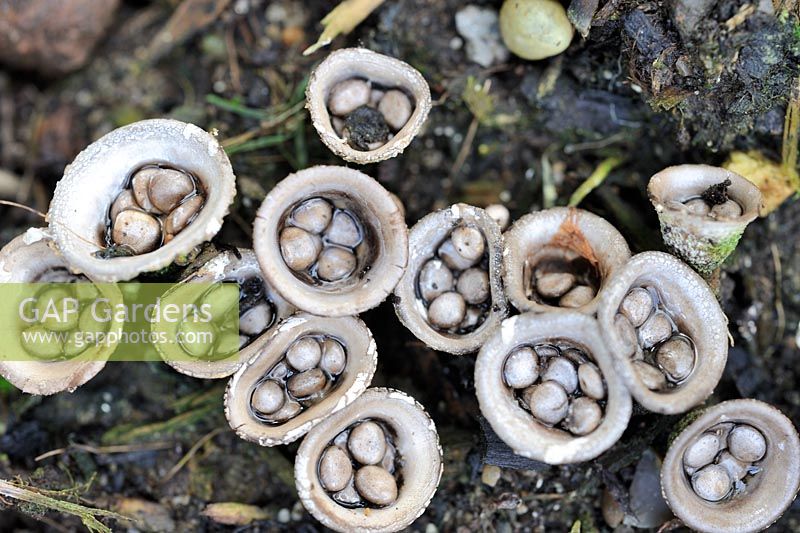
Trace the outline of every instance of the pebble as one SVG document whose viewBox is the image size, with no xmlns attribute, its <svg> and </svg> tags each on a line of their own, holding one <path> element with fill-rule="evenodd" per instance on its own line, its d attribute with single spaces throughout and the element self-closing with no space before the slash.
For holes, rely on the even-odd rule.
<svg viewBox="0 0 800 533">
<path fill-rule="evenodd" d="M 286 264 L 291 270 L 298 271 L 303 271 L 307 269 L 316 262 L 322 248 L 322 241 L 318 236 L 310 233 L 300 228 L 290 226 L 283 229 L 279 239 L 281 254 Z"/>
<path fill-rule="evenodd" d="M 320 361 L 322 354 L 322 350 L 317 339 L 311 336 L 305 336 L 295 341 L 286 351 L 286 361 L 296 370 L 301 372 L 315 368 Z"/>
<path fill-rule="evenodd" d="M 296 398 L 303 398 L 311 396 L 321 391 L 325 387 L 327 380 L 325 375 L 320 368 L 314 368 L 292 375 L 287 381 L 287 390 Z"/>
<path fill-rule="evenodd" d="M 638 330 L 640 345 L 645 349 L 650 348 L 668 339 L 672 334 L 672 324 L 668 317 L 663 312 L 657 312 L 650 317 Z"/>
<path fill-rule="evenodd" d="M 528 405 L 530 410 L 534 417 L 543 422 L 550 425 L 554 425 L 560 422 L 567 415 L 569 407 L 569 403 L 567 395 L 563 388 L 557 382 L 551 381 L 547 381 L 540 384 L 532 386 L 524 390 L 523 399 Z"/>
<path fill-rule="evenodd" d="M 292 211 L 291 218 L 291 224 L 312 233 L 318 234 L 322 233 L 331 221 L 333 214 L 333 209 L 330 203 L 322 198 L 311 198 L 303 202 Z"/>
<path fill-rule="evenodd" d="M 204 196 L 200 195 L 195 195 L 185 201 L 173 209 L 166 218 L 164 224 L 165 233 L 169 236 L 174 236 L 188 225 L 204 206 L 205 200 Z"/>
<path fill-rule="evenodd" d="M 333 115 L 345 116 L 361 106 L 368 104 L 370 97 L 370 86 L 366 81 L 357 79 L 349 79 L 341 82 L 334 86 L 331 92 L 328 102 L 328 108 Z"/>
<path fill-rule="evenodd" d="M 731 479 L 726 469 L 720 465 L 712 464 L 699 470 L 692 475 L 691 481 L 693 489 L 697 495 L 707 501 L 715 502 L 721 500 L 730 493 L 732 486 Z"/>
<path fill-rule="evenodd" d="M 273 316 L 272 310 L 269 304 L 263 302 L 247 310 L 239 319 L 239 331 L 247 335 L 257 335 L 266 329 L 268 325 L 272 322 Z M 213 315 L 216 317 L 222 315 Z"/>
<path fill-rule="evenodd" d="M 442 329 L 449 329 L 457 326 L 464 320 L 466 312 L 466 304 L 464 298 L 457 292 L 447 292 L 442 294 L 432 301 L 428 309 L 428 318 L 430 323 L 435 326 Z"/>
<path fill-rule="evenodd" d="M 470 268 L 462 273 L 459 277 L 456 286 L 457 290 L 464 298 L 467 303 L 475 305 L 482 303 L 488 299 L 490 291 L 489 284 L 489 280 L 487 272 L 479 268 Z"/>
<path fill-rule="evenodd" d="M 468 226 L 459 226 L 453 230 L 450 237 L 453 245 L 456 251 L 460 256 L 469 261 L 477 261 L 483 256 L 485 249 L 485 243 L 482 232 L 476 228 Z"/>
<path fill-rule="evenodd" d="M 178 206 L 180 202 L 190 194 L 195 191 L 195 186 L 191 178 L 184 173 L 173 169 L 159 169 L 153 175 L 148 184 L 148 197 L 153 206 L 162 213 L 168 213 Z"/>
<path fill-rule="evenodd" d="M 559 306 L 567 308 L 577 308 L 586 305 L 594 299 L 595 295 L 595 290 L 586 285 L 577 285 L 563 296 L 559 301 Z"/>
<path fill-rule="evenodd" d="M 430 302 L 442 293 L 450 291 L 454 288 L 455 282 L 452 272 L 440 259 L 431 259 L 425 263 L 420 271 L 418 279 L 418 286 L 420 294 L 425 301 Z"/>
<path fill-rule="evenodd" d="M 397 483 L 394 476 L 381 467 L 372 465 L 368 465 L 361 468 L 356 472 L 355 479 L 355 486 L 357 491 L 368 501 L 374 504 L 384 506 L 391 504 L 397 499 L 398 492 Z"/>
<path fill-rule="evenodd" d="M 590 398 L 583 396 L 575 399 L 571 402 L 564 426 L 572 434 L 581 436 L 589 434 L 599 426 L 603 416 L 602 410 L 597 402 Z"/>
<path fill-rule="evenodd" d="M 701 435 L 688 447 L 684 453 L 683 460 L 685 467 L 692 469 L 700 468 L 713 462 L 717 455 L 720 449 L 720 443 L 717 435 L 710 432 L 706 432 Z"/>
<path fill-rule="evenodd" d="M 332 375 L 338 375 L 343 371 L 346 365 L 346 354 L 342 345 L 334 339 L 328 338 L 323 341 L 323 349 L 320 364 L 320 368 Z"/>
<path fill-rule="evenodd" d="M 653 301 L 649 291 L 641 287 L 637 287 L 628 292 L 620 305 L 620 311 L 630 322 L 635 327 L 640 327 L 650 316 L 653 310 Z"/>
<path fill-rule="evenodd" d="M 122 211 L 128 209 L 137 209 L 139 206 L 134 198 L 132 190 L 128 189 L 124 189 L 117 197 L 110 208 L 109 217 L 111 221 L 115 220 L 117 215 Z"/>
<path fill-rule="evenodd" d="M 130 209 L 123 211 L 115 218 L 112 229 L 112 238 L 115 244 L 130 247 L 135 254 L 143 254 L 154 250 L 159 247 L 162 240 L 161 226 L 158 220 L 145 212 Z"/>
<path fill-rule="evenodd" d="M 353 468 L 349 457 L 346 452 L 337 446 L 329 446 L 323 453 L 320 459 L 319 466 L 319 478 L 321 483 L 325 489 L 332 492 L 336 492 L 344 489 L 348 484 L 353 474 Z"/>
<path fill-rule="evenodd" d="M 268 415 L 275 413 L 284 405 L 286 399 L 284 389 L 279 383 L 273 380 L 266 380 L 259 383 L 251 395 L 251 406 L 260 413 Z"/>
<path fill-rule="evenodd" d="M 377 423 L 370 421 L 366 421 L 361 423 L 352 430 L 348 439 L 348 447 L 355 460 L 364 465 L 374 465 L 380 463 L 386 452 L 386 438 L 383 430 Z"/>
<path fill-rule="evenodd" d="M 438 255 L 448 267 L 456 271 L 465 270 L 473 266 L 477 263 L 479 258 L 474 260 L 466 258 L 459 254 L 451 239 L 446 239 L 438 249 Z"/>
<path fill-rule="evenodd" d="M 509 224 L 510 220 L 510 212 L 503 204 L 491 204 L 485 208 L 486 214 L 496 222 L 500 228 L 501 231 L 505 231 Z"/>
<path fill-rule="evenodd" d="M 602 400 L 605 396 L 605 386 L 602 375 L 599 369 L 595 364 L 586 362 L 578 367 L 578 379 L 581 390 L 587 397 L 597 400 Z"/>
<path fill-rule="evenodd" d="M 733 219 L 741 216 L 743 211 L 741 206 L 733 200 L 729 200 L 721 204 L 716 205 L 711 208 L 711 213 L 715 218 L 722 219 Z"/>
<path fill-rule="evenodd" d="M 728 446 L 731 453 L 738 459 L 745 462 L 753 463 L 762 459 L 766 453 L 767 446 L 766 441 L 762 433 L 750 425 L 743 424 L 735 427 L 728 436 Z"/>
<path fill-rule="evenodd" d="M 456 31 L 466 40 L 466 53 L 469 60 L 483 67 L 488 67 L 493 64 L 505 62 L 509 56 L 509 51 L 502 42 L 500 35 L 498 21 L 498 12 L 493 8 L 468 5 L 458 10 L 455 16 Z"/>
<path fill-rule="evenodd" d="M 570 273 L 561 273 L 555 272 L 541 275 L 536 281 L 536 290 L 543 298 L 559 298 L 569 291 L 574 285 L 576 280 L 574 275 Z"/>
<path fill-rule="evenodd" d="M 535 383 L 539 376 L 538 363 L 538 357 L 535 351 L 529 347 L 525 346 L 516 349 L 507 356 L 504 366 L 504 371 L 503 375 L 507 385 L 515 389 L 521 389 L 529 387 Z"/>
<path fill-rule="evenodd" d="M 333 219 L 328 229 L 325 234 L 325 241 L 350 248 L 355 248 L 362 240 L 360 225 L 352 215 L 342 211 L 338 211 L 333 215 Z"/>
<path fill-rule="evenodd" d="M 331 282 L 341 280 L 347 278 L 356 269 L 357 261 L 355 254 L 348 249 L 334 246 L 330 246 L 323 249 L 317 261 L 317 274 L 320 279 Z"/>
<path fill-rule="evenodd" d="M 684 202 L 684 204 L 688 212 L 695 215 L 704 216 L 708 215 L 711 210 L 710 206 L 701 198 L 695 198 Z"/>
<path fill-rule="evenodd" d="M 545 370 L 542 376 L 542 381 L 553 381 L 559 383 L 568 395 L 572 393 L 578 388 L 578 376 L 575 367 L 570 360 L 565 357 L 559 356 L 550 358 L 548 362 Z"/>
<path fill-rule="evenodd" d="M 408 96 L 403 92 L 399 90 L 389 90 L 381 99 L 378 105 L 378 109 L 383 115 L 387 123 L 393 130 L 398 131 L 407 123 L 413 111 L 413 106 Z"/>
<path fill-rule="evenodd" d="M 633 366 L 642 383 L 649 389 L 654 391 L 658 391 L 666 388 L 666 379 L 663 373 L 657 368 L 643 361 L 634 361 Z"/>
<path fill-rule="evenodd" d="M 686 338 L 676 335 L 664 342 L 658 347 L 656 355 L 656 361 L 659 366 L 666 374 L 669 379 L 674 382 L 680 382 L 687 378 L 692 372 L 694 368 L 694 348 Z"/>
</svg>

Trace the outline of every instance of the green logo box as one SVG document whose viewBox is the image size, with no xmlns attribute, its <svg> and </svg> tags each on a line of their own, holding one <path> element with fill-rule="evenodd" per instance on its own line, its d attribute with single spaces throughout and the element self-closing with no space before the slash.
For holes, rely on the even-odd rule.
<svg viewBox="0 0 800 533">
<path fill-rule="evenodd" d="M 239 348 L 239 286 L 235 283 L 122 283 L 59 282 L 55 283 L 0 283 L 0 361 L 202 361 L 236 360 Z"/>
</svg>

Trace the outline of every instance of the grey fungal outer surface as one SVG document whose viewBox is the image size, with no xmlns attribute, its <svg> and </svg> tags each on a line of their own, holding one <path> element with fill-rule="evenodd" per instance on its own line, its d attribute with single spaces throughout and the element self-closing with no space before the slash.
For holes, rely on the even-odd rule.
<svg viewBox="0 0 800 533">
<path fill-rule="evenodd" d="M 408 232 L 403 215 L 390 193 L 372 178 L 356 170 L 338 166 L 315 166 L 290 175 L 276 185 L 266 197 L 257 213 L 254 225 L 254 249 L 265 278 L 287 300 L 300 309 L 314 314 L 330 316 L 345 316 L 354 315 L 377 306 L 391 293 L 403 274 L 408 258 Z M 340 281 L 314 284 L 298 277 L 283 260 L 280 245 L 280 233 L 291 210 L 309 198 L 322 198 L 345 207 L 355 215 L 364 227 L 363 245 L 366 256 L 356 267 L 355 271 Z"/>
<path fill-rule="evenodd" d="M 158 270 L 189 253 L 198 245 L 216 235 L 235 195 L 235 178 L 227 155 L 214 137 L 195 125 L 169 119 L 142 120 L 114 130 L 84 149 L 66 169 L 56 187 L 47 218 L 55 243 L 69 266 L 74 272 L 83 273 L 99 281 L 111 282 L 131 279 L 143 272 Z M 109 208 L 126 185 L 133 172 L 148 164 L 163 164 L 176 167 L 194 175 L 206 193 L 205 204 L 188 226 L 167 243 L 152 251 L 138 255 L 105 259 L 93 255 L 105 246 L 104 236 Z"/>
<path fill-rule="evenodd" d="M 663 462 L 661 477 L 662 492 L 668 504 L 678 518 L 692 529 L 708 533 L 746 533 L 764 530 L 777 520 L 791 504 L 800 488 L 800 439 L 791 421 L 777 409 L 763 402 L 750 399 L 738 399 L 720 403 L 705 410 L 673 440 Z M 746 489 L 718 502 L 705 501 L 694 492 L 691 481 L 684 468 L 684 453 L 706 431 L 715 427 L 729 424 L 746 424 L 758 430 L 766 440 L 766 451 L 762 459 L 755 464 L 760 468 L 751 478 L 746 480 Z"/>
<path fill-rule="evenodd" d="M 443 469 L 442 450 L 434 423 L 421 405 L 405 393 L 390 388 L 370 388 L 346 408 L 328 417 L 309 432 L 298 450 L 295 461 L 295 475 L 297 491 L 305 508 L 325 526 L 340 532 L 365 532 L 373 533 L 398 531 L 408 526 L 422 514 L 435 494 Z M 318 479 L 318 462 L 321 455 L 335 437 L 353 424 L 366 419 L 379 421 L 391 430 L 400 465 L 400 482 L 398 495 L 394 504 L 381 508 L 347 508 L 337 503 L 324 490 Z"/>
<path fill-rule="evenodd" d="M 601 339 L 596 319 L 575 311 L 560 311 L 540 314 L 526 313 L 506 319 L 495 334 L 485 343 L 476 360 L 475 371 L 475 386 L 480 409 L 499 437 L 510 446 L 516 454 L 552 465 L 575 463 L 593 459 L 611 447 L 621 436 L 626 428 L 632 412 L 632 400 L 623 382 L 615 372 L 612 358 Z M 565 431 L 542 424 L 523 408 L 504 380 L 504 364 L 509 353 L 523 345 L 547 344 L 560 340 L 577 346 L 592 358 L 602 374 L 607 389 L 605 410 L 600 425 L 585 436 L 575 436 Z"/>
<path fill-rule="evenodd" d="M 279 324 L 270 335 L 262 335 L 251 344 L 253 355 L 230 379 L 225 394 L 225 413 L 230 425 L 242 439 L 266 446 L 287 444 L 300 438 L 321 421 L 340 411 L 360 396 L 369 385 L 375 372 L 377 363 L 377 349 L 371 333 L 364 323 L 356 317 L 320 317 L 304 313 L 296 313 Z M 255 417 L 250 406 L 252 393 L 259 382 L 284 359 L 286 350 L 297 340 L 308 335 L 325 335 L 336 339 L 346 351 L 346 366 L 339 375 L 333 387 L 320 399 L 283 423 L 269 425 Z"/>
<path fill-rule="evenodd" d="M 762 194 L 756 186 L 738 174 L 722 168 L 705 165 L 680 165 L 666 168 L 651 177 L 648 186 L 648 195 L 659 217 L 663 240 L 667 246 L 704 276 L 710 275 L 734 249 L 747 225 L 759 216 L 762 206 Z M 711 186 L 721 183 L 730 180 L 730 185 L 727 190 L 728 197 L 741 207 L 741 215 L 729 218 L 713 219 L 705 215 L 693 213 L 683 204 L 688 200 L 698 197 Z"/>
<path fill-rule="evenodd" d="M 0 374 L 13 385 L 28 394 L 43 395 L 51 395 L 65 390 L 71 392 L 85 383 L 101 371 L 116 347 L 116 343 L 92 352 L 90 357 L 79 356 L 66 361 L 0 361 Z M 16 237 L 0 250 L 0 283 L 39 283 L 63 281 L 88 281 L 83 277 L 70 274 L 64 260 L 48 245 L 48 238 L 44 229 L 30 228 L 24 233 Z M 112 302 L 121 298 L 120 293 L 110 294 L 111 288 L 106 285 L 103 296 L 110 298 Z M 20 321 L 14 308 L 11 316 L 3 316 L 2 320 L 8 325 L 11 320 Z M 6 344 L 5 349 L 17 350 L 22 349 L 12 335 L 4 343 L 17 343 L 12 349 Z M 121 324 L 115 321 L 114 327 L 121 330 Z"/>
<path fill-rule="evenodd" d="M 498 225 L 483 209 L 465 204 L 454 204 L 448 208 L 426 215 L 411 228 L 409 235 L 409 260 L 405 273 L 395 289 L 395 312 L 402 323 L 418 338 L 434 349 L 454 354 L 465 354 L 477 351 L 497 329 L 509 312 L 502 281 L 502 262 L 503 238 Z M 437 249 L 449 236 L 451 232 L 462 224 L 479 229 L 485 239 L 490 293 L 486 315 L 481 325 L 472 331 L 464 334 L 452 333 L 435 328 L 428 322 L 428 313 L 424 301 L 417 291 L 418 277 L 423 266 L 434 257 Z"/>
<path fill-rule="evenodd" d="M 703 279 L 687 265 L 672 255 L 660 252 L 644 252 L 636 255 L 612 277 L 602 292 L 598 312 L 601 333 L 614 357 L 616 369 L 635 399 L 648 410 L 664 414 L 673 414 L 687 411 L 710 396 L 720 379 L 726 364 L 728 351 L 728 321 L 712 291 Z M 650 390 L 641 380 L 634 364 L 640 362 L 628 356 L 634 348 L 620 336 L 614 324 L 621 303 L 630 290 L 642 286 L 648 286 L 655 290 L 681 334 L 692 339 L 697 354 L 692 373 L 675 387 L 662 390 Z"/>
<path fill-rule="evenodd" d="M 608 282 L 608 278 L 630 258 L 630 250 L 624 238 L 613 226 L 601 217 L 577 208 L 557 207 L 525 215 L 516 221 L 504 234 L 503 264 L 504 288 L 509 301 L 521 312 L 531 311 L 542 312 L 563 308 L 538 299 L 534 288 L 537 266 L 544 265 L 545 270 L 551 270 L 547 265 L 553 265 L 554 271 L 559 272 L 561 263 L 566 260 L 572 264 L 581 263 L 592 270 L 594 297 L 574 309 L 590 315 L 596 312 L 599 295 Z"/>
<path fill-rule="evenodd" d="M 187 283 L 241 282 L 251 278 L 259 278 L 263 280 L 262 285 L 265 298 L 274 315 L 270 325 L 258 336 L 269 336 L 281 321 L 294 313 L 297 309 L 286 300 L 264 279 L 253 250 L 239 248 L 238 252 L 241 257 L 237 258 L 236 253 L 230 250 L 222 252 L 212 258 L 195 271 L 186 276 L 175 288 L 179 289 Z M 194 377 L 206 379 L 217 379 L 230 376 L 255 354 L 258 343 L 252 342 L 239 350 L 237 358 L 225 358 L 218 360 L 187 360 L 185 356 L 176 358 L 169 357 L 169 353 L 164 352 L 165 347 L 179 349 L 177 344 L 168 346 L 156 342 L 156 348 L 164 361 L 178 372 Z M 168 324 L 163 321 L 152 324 L 155 330 L 160 327 L 176 327 L 180 324 Z"/>
<path fill-rule="evenodd" d="M 338 156 L 350 162 L 362 164 L 373 163 L 394 157 L 402 153 L 420 130 L 428 115 L 431 105 L 430 88 L 422 75 L 415 69 L 403 61 L 362 48 L 345 48 L 330 53 L 325 60 L 312 71 L 306 90 L 306 106 L 310 112 L 312 122 L 324 144 Z M 413 111 L 406 123 L 388 142 L 376 149 L 367 151 L 360 151 L 351 147 L 346 141 L 336 133 L 327 105 L 330 92 L 338 83 L 355 78 L 362 79 L 389 88 L 400 88 L 413 97 Z"/>
</svg>

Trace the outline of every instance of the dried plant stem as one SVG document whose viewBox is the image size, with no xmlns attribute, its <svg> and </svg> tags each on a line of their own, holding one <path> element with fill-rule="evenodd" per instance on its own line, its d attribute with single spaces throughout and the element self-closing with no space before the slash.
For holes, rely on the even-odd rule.
<svg viewBox="0 0 800 533">
<path fill-rule="evenodd" d="M 800 191 L 800 175 L 798 175 L 798 144 L 800 140 L 800 77 L 798 77 L 791 91 L 785 116 L 782 149 L 782 163 L 790 179 L 790 182 L 796 191 Z"/>
<path fill-rule="evenodd" d="M 575 191 L 572 195 L 569 201 L 568 206 L 572 207 L 576 206 L 593 190 L 602 184 L 605 179 L 607 178 L 611 171 L 622 163 L 624 159 L 620 157 L 608 157 L 600 163 L 594 171 Z"/>
<path fill-rule="evenodd" d="M 348 34 L 373 12 L 374 10 L 384 2 L 384 0 L 344 0 L 326 16 L 321 21 L 324 29 L 317 42 L 304 51 L 302 55 L 309 55 L 321 48 L 330 44 L 335 37 L 341 34 Z"/>
</svg>

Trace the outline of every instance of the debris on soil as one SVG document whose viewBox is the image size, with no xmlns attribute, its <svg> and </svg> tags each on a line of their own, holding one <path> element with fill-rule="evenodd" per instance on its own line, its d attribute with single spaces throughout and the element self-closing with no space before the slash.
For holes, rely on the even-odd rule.
<svg viewBox="0 0 800 533">
<path fill-rule="evenodd" d="M 361 106 L 349 114 L 345 119 L 344 128 L 345 136 L 350 144 L 355 148 L 362 150 L 371 150 L 370 146 L 376 144 L 381 144 L 387 141 L 389 133 L 389 128 L 382 114 L 377 110 L 368 106 Z"/>
<path fill-rule="evenodd" d="M 731 184 L 731 179 L 726 179 L 725 181 L 708 187 L 701 195 L 701 198 L 710 206 L 720 205 L 725 203 L 728 199 L 727 189 Z"/>
<path fill-rule="evenodd" d="M 0 20 L 0 62 L 15 68 L 35 71 L 47 77 L 56 77 L 79 69 L 86 63 L 94 47 L 112 25 L 120 0 L 110 0 L 99 2 L 92 0 L 29 0 L 22 2 L 3 2 Z"/>
<path fill-rule="evenodd" d="M 499 31 L 498 14 L 496 10 L 489 7 L 481 7 L 474 5 L 468 5 L 456 12 L 455 23 L 458 34 L 466 40 L 465 48 L 468 59 L 484 67 L 488 67 L 494 64 L 501 63 L 507 60 L 509 56 L 509 51 L 503 43 Z"/>
</svg>

